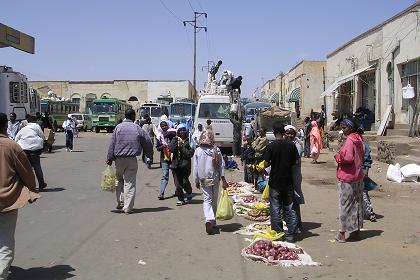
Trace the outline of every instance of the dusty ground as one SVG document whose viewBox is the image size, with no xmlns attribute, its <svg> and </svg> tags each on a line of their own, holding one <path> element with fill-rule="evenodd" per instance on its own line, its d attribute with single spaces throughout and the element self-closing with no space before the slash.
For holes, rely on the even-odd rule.
<svg viewBox="0 0 420 280">
<path fill-rule="evenodd" d="M 81 133 L 81 138 L 75 140 L 75 153 L 66 153 L 62 145 L 64 141 L 62 135 L 58 134 L 55 153 L 44 155 L 42 162 L 49 186 L 48 190 L 37 203 L 20 211 L 16 235 L 16 254 L 12 279 L 220 279 L 419 279 L 420 251 L 420 185 L 390 183 L 385 180 L 386 166 L 382 164 L 375 164 L 370 173 L 374 180 L 382 185 L 380 189 L 371 193 L 374 209 L 379 218 L 377 223 L 366 221 L 362 241 L 342 244 L 332 242 L 338 226 L 338 196 L 336 188 L 335 165 L 330 152 L 324 151 L 317 165 L 310 164 L 310 160 L 303 159 L 303 186 L 306 202 L 302 207 L 302 215 L 306 231 L 300 235 L 297 244 L 305 249 L 322 266 L 291 268 L 272 267 L 246 260 L 239 253 L 248 244 L 243 236 L 231 234 L 250 222 L 236 215 L 231 221 L 220 222 L 219 232 L 212 236 L 205 235 L 200 192 L 194 189 L 196 195 L 190 205 L 175 207 L 175 197 L 160 202 L 157 197 L 160 174 L 160 169 L 148 170 L 140 163 L 135 214 L 129 215 L 115 213 L 115 195 L 99 191 L 100 172 L 105 168 L 104 161 L 110 134 Z M 242 180 L 243 172 L 237 171 L 226 174 L 229 180 Z M 172 194 L 174 190 L 172 178 L 167 194 Z"/>
</svg>

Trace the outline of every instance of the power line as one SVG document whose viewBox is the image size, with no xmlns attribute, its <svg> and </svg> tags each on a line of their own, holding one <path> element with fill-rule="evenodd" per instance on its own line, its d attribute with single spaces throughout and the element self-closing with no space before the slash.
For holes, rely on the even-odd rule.
<svg viewBox="0 0 420 280">
<path fill-rule="evenodd" d="M 167 7 L 165 3 L 161 0 L 159 0 L 163 7 L 171 14 L 179 21 L 182 23 L 183 22 L 172 10 Z"/>
<path fill-rule="evenodd" d="M 194 12 L 195 11 L 190 1 L 191 0 L 187 0 L 189 4 L 189 6 L 190 6 L 192 11 Z"/>
</svg>

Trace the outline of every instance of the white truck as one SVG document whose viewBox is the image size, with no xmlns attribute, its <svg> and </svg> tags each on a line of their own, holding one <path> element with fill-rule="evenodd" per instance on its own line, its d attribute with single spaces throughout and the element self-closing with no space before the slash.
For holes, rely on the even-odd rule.
<svg viewBox="0 0 420 280">
<path fill-rule="evenodd" d="M 230 119 L 233 113 L 241 121 L 241 112 L 242 112 L 240 99 L 238 93 L 227 90 L 226 86 L 218 86 L 214 80 L 210 86 L 208 86 L 206 90 L 201 93 L 197 106 L 194 124 L 194 129 L 197 129 L 199 123 L 205 128 L 207 125 L 207 120 L 211 120 L 211 124 L 215 138 L 215 143 L 221 150 L 223 154 L 232 154 L 234 143 L 233 131 L 234 127 Z"/>
</svg>

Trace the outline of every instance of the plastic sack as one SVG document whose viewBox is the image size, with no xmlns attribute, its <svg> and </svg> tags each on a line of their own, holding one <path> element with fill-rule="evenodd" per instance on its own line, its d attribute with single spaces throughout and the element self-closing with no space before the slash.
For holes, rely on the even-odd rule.
<svg viewBox="0 0 420 280">
<path fill-rule="evenodd" d="M 400 168 L 402 174 L 405 178 L 408 177 L 420 177 L 420 165 L 414 164 L 408 164 Z"/>
<path fill-rule="evenodd" d="M 114 192 L 115 190 L 115 181 L 116 179 L 115 172 L 112 166 L 108 165 L 104 171 L 102 172 L 101 185 L 101 190 L 104 191 Z"/>
<path fill-rule="evenodd" d="M 264 160 L 260 162 L 256 165 L 257 172 L 258 171 L 260 172 L 265 169 L 265 162 Z"/>
<path fill-rule="evenodd" d="M 404 99 L 410 99 L 415 97 L 415 93 L 414 89 L 410 84 L 409 82 L 407 86 L 402 88 L 402 95 Z"/>
<path fill-rule="evenodd" d="M 368 177 L 364 177 L 363 181 L 364 185 L 364 190 L 366 191 L 370 191 L 376 189 L 378 187 L 377 183 L 372 180 L 372 179 Z"/>
<path fill-rule="evenodd" d="M 262 194 L 262 199 L 266 201 L 270 200 L 269 199 L 269 185 L 267 184 Z"/>
<path fill-rule="evenodd" d="M 397 164 L 394 165 L 390 164 L 387 171 L 386 178 L 391 181 L 399 183 L 401 183 L 403 178 L 401 172 L 400 166 L 398 162 Z"/>
<path fill-rule="evenodd" d="M 216 219 L 221 220 L 228 220 L 233 218 L 234 213 L 232 201 L 230 199 L 226 190 L 223 190 L 220 198 L 218 202 L 216 215 Z"/>
<path fill-rule="evenodd" d="M 318 154 L 319 152 L 316 146 L 314 144 L 311 150 L 311 156 L 314 156 Z"/>
<path fill-rule="evenodd" d="M 278 240 L 283 237 L 285 233 L 283 232 L 277 232 L 274 230 L 270 229 L 268 230 L 264 230 L 266 231 L 256 233 L 253 238 L 254 240 L 258 238 L 261 238 L 273 241 Z"/>
</svg>

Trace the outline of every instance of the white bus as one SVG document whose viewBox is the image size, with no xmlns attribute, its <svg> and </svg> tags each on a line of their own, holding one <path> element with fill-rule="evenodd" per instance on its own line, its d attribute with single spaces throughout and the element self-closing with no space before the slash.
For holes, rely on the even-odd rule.
<svg viewBox="0 0 420 280">
<path fill-rule="evenodd" d="M 39 96 L 35 90 L 29 90 L 27 78 L 26 76 L 18 72 L 13 71 L 12 67 L 4 66 L 0 66 L 0 111 L 8 115 L 13 112 L 17 115 L 17 120 L 23 120 L 27 114 L 34 114 L 39 111 L 40 105 L 39 100 Z"/>
</svg>

